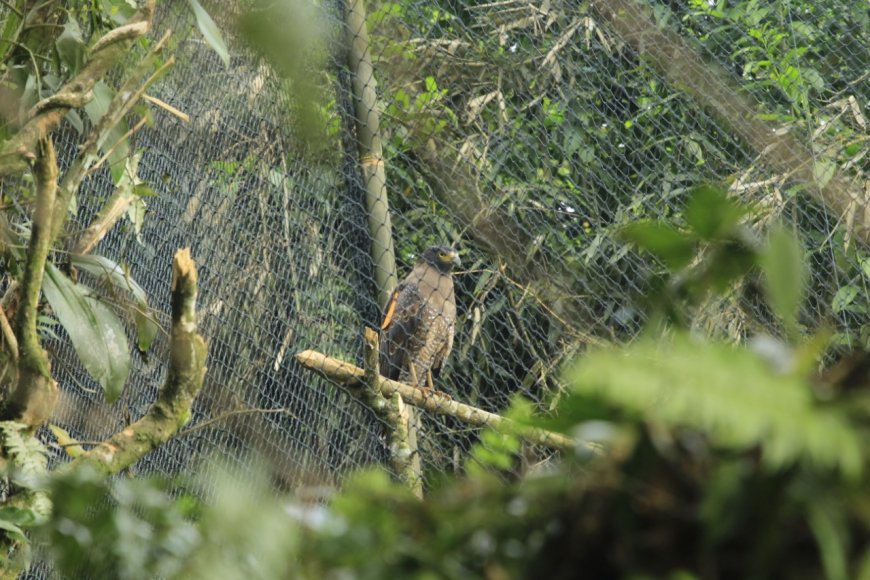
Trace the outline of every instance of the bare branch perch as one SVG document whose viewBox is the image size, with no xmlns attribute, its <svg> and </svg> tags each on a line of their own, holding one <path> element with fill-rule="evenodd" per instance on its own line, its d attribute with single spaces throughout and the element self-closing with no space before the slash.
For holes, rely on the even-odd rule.
<svg viewBox="0 0 870 580">
<path fill-rule="evenodd" d="M 453 416 L 471 425 L 492 427 L 501 430 L 513 432 L 532 442 L 556 449 L 573 450 L 580 444 L 598 453 L 598 448 L 590 443 L 577 441 L 561 434 L 523 426 L 502 416 L 465 404 L 450 400 L 444 395 L 432 395 L 421 389 L 379 376 L 378 383 L 382 395 L 390 397 L 395 393 L 400 394 L 404 402 L 434 413 Z M 307 350 L 297 354 L 295 358 L 301 365 L 351 389 L 359 388 L 365 381 L 365 371 L 359 367 L 312 350 Z"/>
<path fill-rule="evenodd" d="M 172 306 L 172 328 L 171 332 L 169 373 L 157 400 L 142 418 L 76 459 L 65 469 L 71 469 L 86 464 L 106 474 L 114 474 L 130 466 L 142 457 L 168 440 L 190 419 L 192 405 L 203 384 L 207 351 L 205 340 L 197 333 L 195 307 L 197 292 L 197 273 L 189 248 L 177 251 L 173 261 Z"/>
<path fill-rule="evenodd" d="M 395 393 L 387 400 L 381 392 L 379 369 L 379 352 L 378 335 L 376 331 L 367 327 L 364 331 L 364 355 L 366 392 L 365 399 L 374 410 L 382 409 L 381 413 L 387 420 L 392 430 L 390 450 L 393 466 L 399 476 L 410 488 L 417 497 L 423 498 L 422 477 L 422 470 L 416 438 L 417 430 L 411 428 L 411 414 L 398 393 Z"/>
</svg>

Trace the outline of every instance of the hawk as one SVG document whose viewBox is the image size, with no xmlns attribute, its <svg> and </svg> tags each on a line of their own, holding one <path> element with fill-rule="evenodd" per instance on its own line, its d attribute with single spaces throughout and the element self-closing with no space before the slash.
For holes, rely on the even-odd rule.
<svg viewBox="0 0 870 580">
<path fill-rule="evenodd" d="M 380 335 L 380 374 L 385 377 L 418 387 L 432 389 L 432 372 L 437 375 L 452 348 L 456 316 L 456 308 L 452 271 L 460 262 L 457 252 L 450 247 L 436 246 L 427 249 L 420 257 L 413 269 L 394 291 L 386 307 Z"/>
</svg>

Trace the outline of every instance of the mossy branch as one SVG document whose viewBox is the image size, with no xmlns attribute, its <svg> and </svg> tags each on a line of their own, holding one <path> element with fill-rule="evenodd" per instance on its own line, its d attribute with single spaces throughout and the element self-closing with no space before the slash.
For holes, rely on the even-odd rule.
<svg viewBox="0 0 870 580">
<path fill-rule="evenodd" d="M 105 76 L 109 69 L 124 59 L 134 41 L 148 32 L 156 0 L 148 0 L 129 22 L 111 31 L 98 40 L 90 52 L 87 64 L 55 94 L 37 103 L 29 112 L 27 120 L 18 132 L 0 146 L 0 177 L 26 171 L 31 163 L 37 156 L 38 143 L 58 126 L 70 109 L 84 105 L 91 99 L 94 85 Z"/>
<path fill-rule="evenodd" d="M 36 204 L 33 216 L 30 238 L 21 286 L 16 331 L 19 351 L 18 380 L 3 413 L 4 419 L 17 421 L 36 428 L 43 423 L 52 412 L 58 396 L 57 384 L 51 378 L 49 357 L 39 342 L 37 330 L 38 307 L 45 265 L 51 245 L 52 215 L 56 197 L 58 168 L 54 147 L 49 136 L 39 140 L 32 172 L 36 187 Z"/>
<path fill-rule="evenodd" d="M 190 419 L 192 405 L 202 386 L 206 369 L 207 346 L 205 341 L 197 332 L 195 307 L 197 294 L 197 273 L 189 248 L 176 252 L 173 262 L 173 276 L 171 302 L 172 318 L 169 370 L 167 378 L 156 401 L 142 418 L 77 458 L 66 469 L 73 469 L 86 464 L 102 473 L 114 474 L 132 465 L 141 458 L 167 441 Z"/>
<path fill-rule="evenodd" d="M 391 397 L 396 393 L 400 394 L 404 402 L 433 413 L 452 416 L 470 425 L 485 426 L 514 433 L 530 441 L 550 448 L 564 450 L 573 450 L 580 446 L 584 446 L 598 453 L 598 448 L 591 444 L 577 441 L 561 434 L 540 429 L 523 426 L 503 416 L 452 400 L 442 393 L 430 393 L 424 390 L 377 375 L 378 385 L 381 394 L 386 397 Z M 328 356 L 313 350 L 306 350 L 295 355 L 297 362 L 306 368 L 314 371 L 341 385 L 349 387 L 353 393 L 366 381 L 365 370 L 349 363 Z"/>
</svg>

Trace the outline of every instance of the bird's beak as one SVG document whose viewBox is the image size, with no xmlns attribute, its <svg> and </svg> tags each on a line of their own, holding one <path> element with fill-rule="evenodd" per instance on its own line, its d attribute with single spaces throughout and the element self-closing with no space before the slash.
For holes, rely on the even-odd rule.
<svg viewBox="0 0 870 580">
<path fill-rule="evenodd" d="M 460 267 L 461 265 L 461 261 L 459 256 L 457 252 L 456 253 L 455 251 L 450 254 L 454 267 Z"/>
</svg>

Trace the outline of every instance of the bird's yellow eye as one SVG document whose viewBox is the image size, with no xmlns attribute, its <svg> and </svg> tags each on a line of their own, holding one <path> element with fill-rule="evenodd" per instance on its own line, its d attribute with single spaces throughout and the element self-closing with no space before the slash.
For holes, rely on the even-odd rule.
<svg viewBox="0 0 870 580">
<path fill-rule="evenodd" d="M 438 257 L 439 261 L 448 264 L 452 264 L 455 259 L 455 253 L 448 251 L 438 251 Z"/>
</svg>

